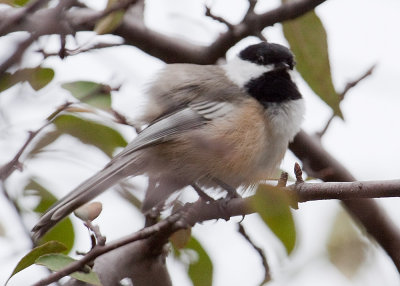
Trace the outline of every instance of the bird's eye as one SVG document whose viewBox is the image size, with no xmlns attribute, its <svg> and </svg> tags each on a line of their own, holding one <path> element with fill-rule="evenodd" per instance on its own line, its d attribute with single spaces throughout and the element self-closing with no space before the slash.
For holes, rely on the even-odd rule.
<svg viewBox="0 0 400 286">
<path fill-rule="evenodd" d="M 264 63 L 264 56 L 263 55 L 259 55 L 257 59 L 257 62 L 260 64 Z"/>
</svg>

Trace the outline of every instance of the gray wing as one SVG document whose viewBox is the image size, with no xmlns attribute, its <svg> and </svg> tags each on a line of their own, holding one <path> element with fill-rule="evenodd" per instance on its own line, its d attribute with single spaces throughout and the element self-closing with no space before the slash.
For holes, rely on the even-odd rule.
<svg viewBox="0 0 400 286">
<path fill-rule="evenodd" d="M 191 104 L 173 112 L 169 113 L 155 121 L 142 131 L 138 135 L 125 149 L 115 156 L 104 168 L 82 183 L 77 188 L 53 205 L 42 217 L 33 229 L 35 240 L 40 237 L 59 221 L 78 207 L 86 203 L 113 185 L 126 176 L 124 170 L 129 166 L 131 175 L 143 172 L 144 165 L 137 161 L 135 151 L 139 150 L 152 145 L 159 144 L 170 139 L 179 134 L 201 127 L 211 120 L 224 115 L 233 108 L 230 103 L 208 101 Z"/>
<path fill-rule="evenodd" d="M 94 197 L 96 192 L 92 191 L 100 184 L 111 182 L 111 178 L 116 177 L 121 170 L 134 160 L 134 152 L 149 146 L 162 143 L 176 134 L 199 127 L 205 124 L 208 120 L 194 109 L 190 108 L 182 108 L 157 120 L 146 128 L 130 143 L 107 164 L 104 169 L 91 178 L 82 183 L 79 187 L 51 207 L 48 211 L 50 211 L 56 208 L 60 205 L 66 205 L 70 202 L 75 201 L 80 198 L 86 198 L 90 193 L 90 197 Z M 57 218 L 56 214 L 52 217 Z"/>
<path fill-rule="evenodd" d="M 111 165 L 120 158 L 143 148 L 170 140 L 174 136 L 181 133 L 198 128 L 206 124 L 210 121 L 218 117 L 223 116 L 228 112 L 232 111 L 233 107 L 231 103 L 212 101 L 203 101 L 190 104 L 182 108 L 168 114 L 156 120 L 138 134 L 138 135 L 132 142 L 127 145 L 123 151 L 116 155 L 110 163 Z"/>
</svg>

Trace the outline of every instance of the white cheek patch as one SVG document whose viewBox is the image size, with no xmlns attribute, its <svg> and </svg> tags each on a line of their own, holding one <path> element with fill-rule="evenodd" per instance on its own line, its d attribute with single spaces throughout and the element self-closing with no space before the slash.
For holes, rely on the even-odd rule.
<svg viewBox="0 0 400 286">
<path fill-rule="evenodd" d="M 267 72 L 271 72 L 275 68 L 273 64 L 267 65 L 266 66 L 260 65 L 244 60 L 240 59 L 238 56 L 229 61 L 225 65 L 221 66 L 225 71 L 226 75 L 230 80 L 241 88 L 246 84 L 252 79 L 256 78 Z"/>
</svg>

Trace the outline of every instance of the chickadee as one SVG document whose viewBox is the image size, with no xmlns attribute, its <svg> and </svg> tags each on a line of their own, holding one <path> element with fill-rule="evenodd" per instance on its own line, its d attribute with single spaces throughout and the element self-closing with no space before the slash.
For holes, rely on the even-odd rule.
<svg viewBox="0 0 400 286">
<path fill-rule="evenodd" d="M 149 99 L 143 119 L 147 126 L 118 154 L 100 171 L 82 183 L 78 187 L 55 204 L 45 213 L 33 229 L 35 239 L 39 238 L 58 222 L 80 206 L 86 203 L 127 176 L 133 176 L 144 174 L 149 177 L 149 184 L 142 207 L 143 212 L 150 210 L 153 206 L 162 203 L 173 193 L 187 186 L 221 189 L 225 188 L 250 187 L 267 178 L 275 171 L 282 159 L 289 143 L 299 130 L 304 112 L 303 99 L 289 73 L 295 65 L 292 53 L 285 46 L 262 42 L 247 47 L 234 58 L 223 65 L 168 64 L 160 73 L 147 92 Z"/>
</svg>

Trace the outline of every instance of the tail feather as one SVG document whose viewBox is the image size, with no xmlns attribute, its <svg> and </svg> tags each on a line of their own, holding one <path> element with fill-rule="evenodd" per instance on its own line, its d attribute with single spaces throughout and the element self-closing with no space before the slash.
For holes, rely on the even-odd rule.
<svg viewBox="0 0 400 286">
<path fill-rule="evenodd" d="M 40 219 L 36 225 L 32 229 L 33 234 L 32 236 L 35 241 L 39 239 L 49 230 L 60 221 L 76 209 L 94 198 L 127 176 L 140 174 L 143 169 L 143 164 L 134 158 L 132 155 L 123 158 L 108 165 L 103 169 L 82 183 L 71 192 L 61 199 L 51 207 L 47 211 Z"/>
</svg>

